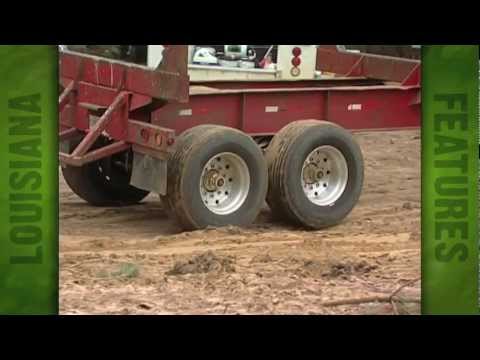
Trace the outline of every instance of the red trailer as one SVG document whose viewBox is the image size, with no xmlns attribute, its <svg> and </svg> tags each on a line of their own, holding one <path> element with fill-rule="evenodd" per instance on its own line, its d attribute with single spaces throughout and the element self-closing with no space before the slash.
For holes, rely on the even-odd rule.
<svg viewBox="0 0 480 360">
<path fill-rule="evenodd" d="M 309 228 L 317 229 L 336 224 L 345 218 L 357 203 L 363 186 L 363 161 L 362 152 L 349 131 L 402 129 L 420 127 L 420 65 L 418 61 L 381 56 L 337 51 L 336 47 L 324 46 L 317 49 L 316 70 L 337 75 L 319 79 L 296 81 L 209 81 L 190 83 L 187 68 L 187 46 L 165 46 L 161 64 L 157 69 L 69 51 L 60 52 L 60 77 L 63 90 L 59 100 L 61 150 L 59 155 L 65 180 L 78 196 L 95 206 L 123 206 L 138 203 L 152 191 L 159 194 L 166 208 L 185 229 L 196 229 L 208 226 L 247 225 L 254 221 L 266 199 L 272 211 L 276 216 Z M 301 72 L 294 71 L 301 61 L 292 61 L 292 76 Z M 295 48 L 291 55 L 298 58 L 301 51 Z"/>
</svg>

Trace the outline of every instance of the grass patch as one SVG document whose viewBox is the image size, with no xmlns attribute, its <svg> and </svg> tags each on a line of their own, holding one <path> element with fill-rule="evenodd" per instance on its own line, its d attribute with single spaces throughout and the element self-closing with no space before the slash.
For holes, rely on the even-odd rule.
<svg viewBox="0 0 480 360">
<path fill-rule="evenodd" d="M 139 268 L 136 264 L 128 263 L 124 263 L 120 265 L 118 270 L 114 272 L 111 273 L 112 276 L 130 279 L 135 278 L 139 276 Z"/>
</svg>

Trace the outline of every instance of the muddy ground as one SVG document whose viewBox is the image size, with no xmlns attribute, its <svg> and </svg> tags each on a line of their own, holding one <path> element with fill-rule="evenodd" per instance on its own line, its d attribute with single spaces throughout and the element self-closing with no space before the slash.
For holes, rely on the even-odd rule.
<svg viewBox="0 0 480 360">
<path fill-rule="evenodd" d="M 149 196 L 144 204 L 127 208 L 93 208 L 77 198 L 60 178 L 60 258 L 61 264 L 60 309 L 63 314 L 419 314 L 420 283 L 414 281 L 420 274 L 420 131 L 402 131 L 356 134 L 364 152 L 366 167 L 365 188 L 358 206 L 341 225 L 322 231 L 308 231 L 272 221 L 267 207 L 252 227 L 243 229 L 233 227 L 184 233 L 168 218 L 156 196 Z M 390 295 L 401 288 L 399 292 L 389 301 Z"/>
</svg>

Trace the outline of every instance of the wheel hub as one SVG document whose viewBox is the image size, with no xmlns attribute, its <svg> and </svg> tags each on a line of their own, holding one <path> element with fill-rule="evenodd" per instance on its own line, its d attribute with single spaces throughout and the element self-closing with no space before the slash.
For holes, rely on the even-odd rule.
<svg viewBox="0 0 480 360">
<path fill-rule="evenodd" d="M 323 178 L 324 174 L 322 169 L 319 169 L 318 165 L 315 163 L 308 163 L 305 167 L 303 173 L 303 178 L 305 183 L 309 185 L 315 184 L 316 183 Z"/>
<path fill-rule="evenodd" d="M 248 195 L 250 188 L 250 176 L 248 167 L 243 159 L 233 153 L 221 153 L 211 158 L 204 166 L 200 183 L 200 193 L 204 203 L 207 208 L 214 213 L 220 215 L 228 215 L 238 210 L 244 203 Z"/>
<path fill-rule="evenodd" d="M 346 160 L 342 153 L 334 147 L 330 146 L 321 146 L 312 151 L 307 157 L 303 165 L 301 178 L 302 186 L 304 192 L 309 201 L 318 206 L 332 206 L 344 194 L 348 179 L 348 168 Z"/>
<path fill-rule="evenodd" d="M 207 192 L 216 192 L 218 187 L 222 187 L 224 182 L 223 182 L 221 178 L 219 180 L 219 177 L 221 177 L 220 173 L 216 170 L 215 169 L 211 169 L 206 172 L 203 178 L 203 183 L 204 187 Z"/>
</svg>

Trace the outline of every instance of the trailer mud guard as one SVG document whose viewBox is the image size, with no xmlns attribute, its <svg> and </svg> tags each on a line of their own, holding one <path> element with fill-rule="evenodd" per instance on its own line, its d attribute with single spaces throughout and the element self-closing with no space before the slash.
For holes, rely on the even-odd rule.
<svg viewBox="0 0 480 360">
<path fill-rule="evenodd" d="M 161 195 L 166 195 L 167 191 L 167 160 L 154 157 L 150 155 L 134 151 L 132 175 L 131 176 L 130 184 L 135 187 L 144 190 L 157 193 Z"/>
</svg>

